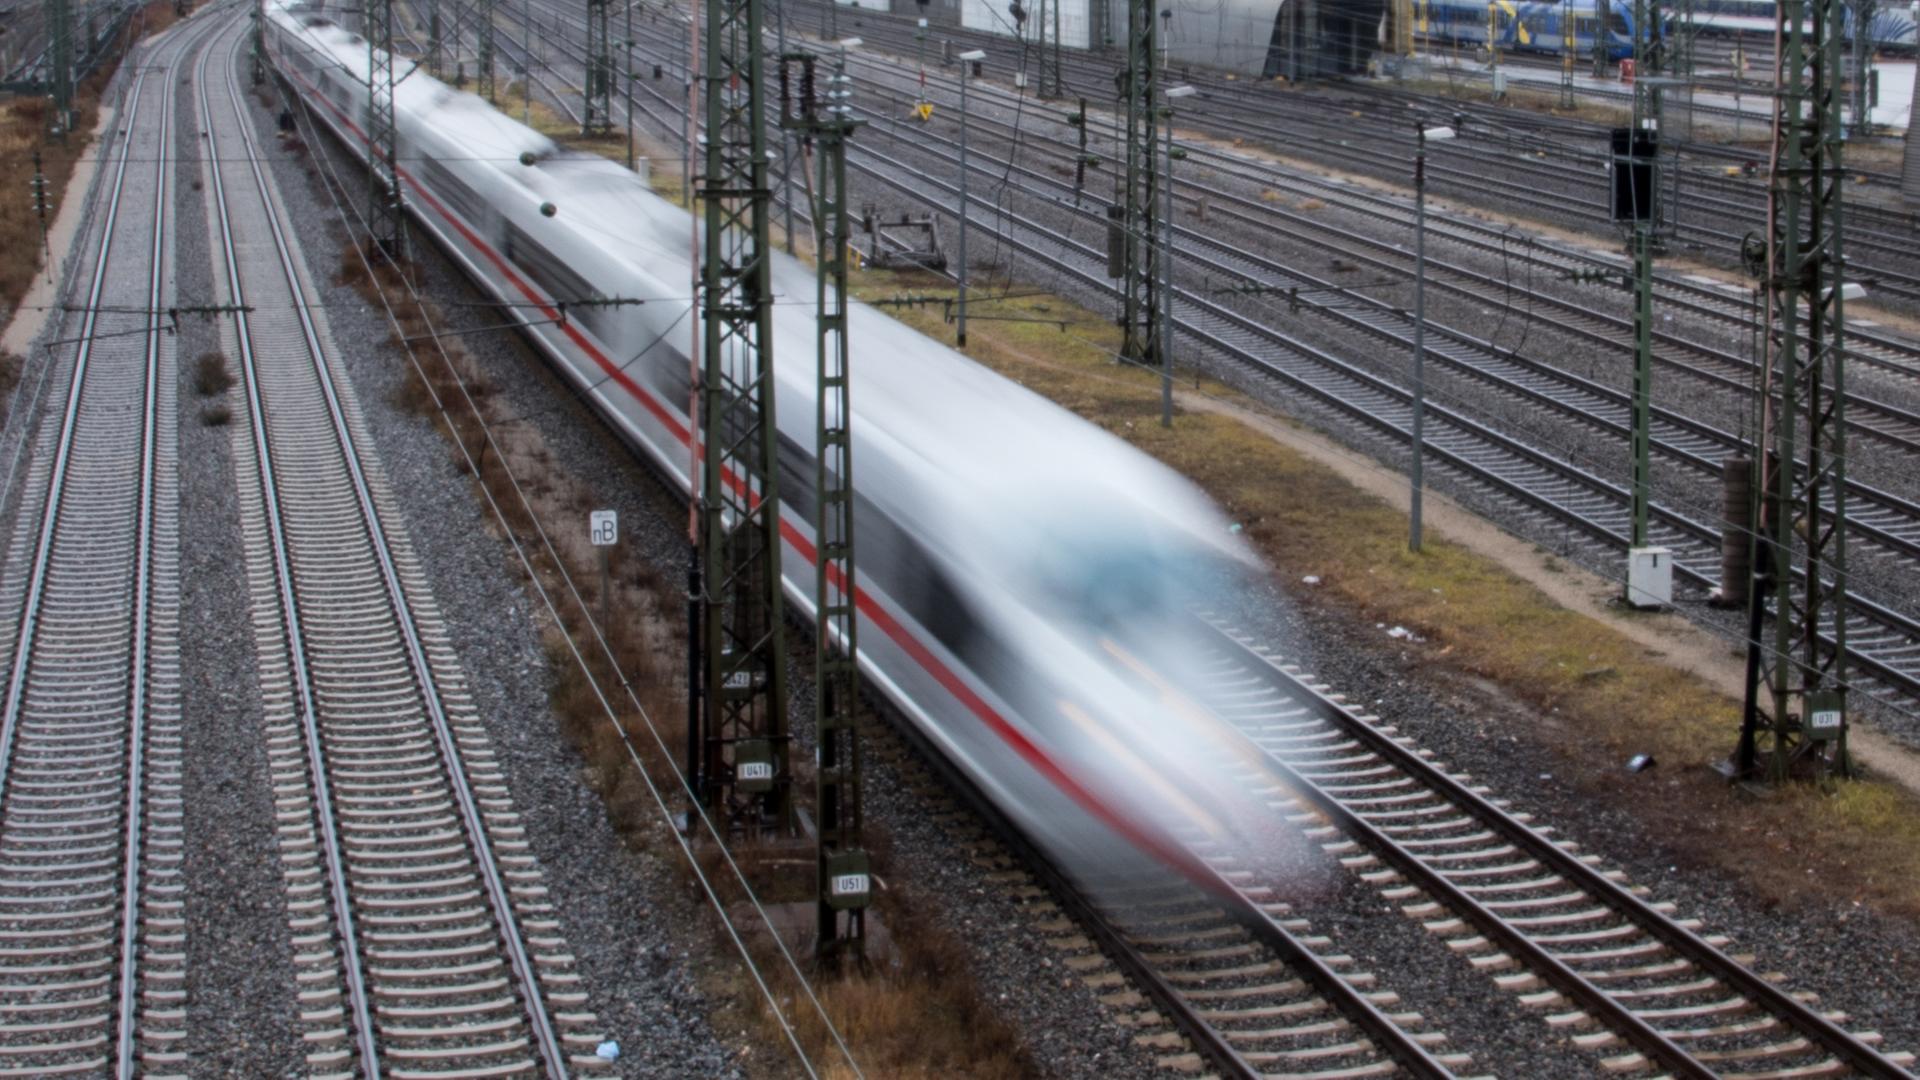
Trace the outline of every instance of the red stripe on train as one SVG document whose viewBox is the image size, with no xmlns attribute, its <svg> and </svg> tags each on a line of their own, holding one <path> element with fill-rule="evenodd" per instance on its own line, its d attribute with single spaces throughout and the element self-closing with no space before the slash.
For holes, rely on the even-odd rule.
<svg viewBox="0 0 1920 1080">
<path fill-rule="evenodd" d="M 1067 772 L 1047 752 L 1002 716 L 893 615 L 863 589 L 855 589 L 856 608 L 1022 759 L 1088 813 L 1144 852 L 1163 861 L 1206 890 L 1231 894 L 1218 875 L 1168 838 L 1128 820 Z M 492 246 L 462 223 L 410 173 L 396 166 L 395 173 L 426 201 L 440 217 L 476 249 L 549 319 L 559 319 L 559 310 L 546 302 Z M 666 426 L 683 446 L 689 444 L 688 426 L 632 379 L 572 326 L 561 322 L 558 328 L 628 394 Z M 364 131 L 311 83 L 295 72 L 286 73 L 363 142 L 367 141 Z M 817 549 L 784 518 L 780 528 L 782 538 L 808 565 L 816 565 Z M 831 586 L 845 590 L 837 572 L 831 575 Z M 730 487 L 739 483 L 729 475 Z"/>
</svg>

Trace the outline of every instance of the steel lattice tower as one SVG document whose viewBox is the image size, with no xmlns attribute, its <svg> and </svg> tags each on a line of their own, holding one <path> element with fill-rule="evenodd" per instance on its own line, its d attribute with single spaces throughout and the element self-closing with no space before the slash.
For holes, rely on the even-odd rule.
<svg viewBox="0 0 1920 1080">
<path fill-rule="evenodd" d="M 367 122 L 370 184 L 367 220 L 374 243 L 394 258 L 403 258 L 405 231 L 396 165 L 396 133 L 394 108 L 393 35 L 392 0 L 366 0 L 365 14 L 369 56 L 369 105 Z"/>
<path fill-rule="evenodd" d="M 1123 257 L 1121 267 L 1123 355 L 1150 368 L 1159 368 L 1158 237 L 1156 145 L 1157 122 L 1155 97 L 1159 79 L 1156 21 L 1153 0 L 1128 0 L 1127 67 L 1117 78 L 1126 121 L 1125 175 L 1120 218 Z"/>
<path fill-rule="evenodd" d="M 1781 84 L 1776 89 L 1776 161 L 1770 176 L 1766 279 L 1770 310 L 1769 361 L 1762 375 L 1761 453 L 1755 455 L 1760 508 L 1750 609 L 1745 706 L 1742 731 L 1731 767 L 1736 778 L 1778 780 L 1797 774 L 1849 771 L 1846 753 L 1846 612 L 1847 594 L 1844 402 L 1841 75 L 1844 0 L 1785 0 L 1780 4 Z M 1774 615 L 1770 634 L 1762 633 L 1767 611 Z"/>
<path fill-rule="evenodd" d="M 47 83 L 52 105 L 49 126 L 62 139 L 72 127 L 73 73 L 72 11 L 68 0 L 47 0 L 46 15 L 49 38 Z"/>
<path fill-rule="evenodd" d="M 495 0 L 478 0 L 479 15 L 476 27 L 477 48 L 476 69 L 476 92 L 490 101 L 495 100 L 496 92 L 494 35 L 495 25 Z"/>
<path fill-rule="evenodd" d="M 587 56 L 581 125 L 582 135 L 606 135 L 612 130 L 612 91 L 615 69 L 610 31 L 610 0 L 587 0 Z"/>
<path fill-rule="evenodd" d="M 1037 95 L 1043 100 L 1053 100 L 1064 96 L 1064 85 L 1061 66 L 1061 0 L 1039 0 L 1039 9 L 1036 19 L 1039 71 Z"/>
<path fill-rule="evenodd" d="M 250 42 L 250 79 L 253 84 L 258 85 L 264 81 L 264 53 L 263 30 L 264 19 L 261 7 L 257 5 L 250 10 L 251 27 L 249 36 Z"/>
<path fill-rule="evenodd" d="M 700 536 L 704 586 L 700 591 L 700 743 L 706 800 L 738 830 L 786 829 L 791 821 L 785 658 L 781 587 L 777 449 L 771 324 L 770 221 L 762 34 L 764 0 L 705 0 L 704 87 L 707 138 L 700 192 L 705 231 L 701 284 L 702 350 Z"/>
<path fill-rule="evenodd" d="M 1852 79 L 1853 89 L 1851 112 L 1852 128 L 1855 135 L 1864 137 L 1872 134 L 1870 82 L 1874 46 L 1871 26 L 1878 12 L 1877 0 L 1854 0 L 1854 23 Z"/>
<path fill-rule="evenodd" d="M 816 790 L 818 887 L 816 955 L 824 966 L 836 966 L 844 956 L 863 957 L 870 874 L 868 857 L 862 846 L 863 803 L 858 711 L 857 624 L 854 590 L 854 510 L 847 328 L 848 255 L 852 241 L 845 168 L 846 142 L 860 123 L 850 116 L 849 85 L 842 55 L 830 79 L 824 109 L 814 95 L 814 56 L 798 54 L 783 57 L 781 123 L 811 142 L 816 167 L 813 212 L 816 246 L 818 343 L 814 520 L 816 549 L 815 712 L 818 741 Z M 788 75 L 796 64 L 802 74 L 797 102 L 791 94 Z"/>
</svg>

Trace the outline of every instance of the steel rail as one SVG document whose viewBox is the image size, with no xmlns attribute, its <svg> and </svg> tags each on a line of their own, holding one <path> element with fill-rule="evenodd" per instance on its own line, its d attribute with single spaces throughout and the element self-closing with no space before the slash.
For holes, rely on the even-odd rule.
<svg viewBox="0 0 1920 1080">
<path fill-rule="evenodd" d="M 1494 488 L 1610 548 L 1624 548 L 1626 534 L 1451 449 L 1438 436 L 1429 443 L 1428 452 L 1474 481 Z M 1303 391 L 1339 412 L 1401 443 L 1409 437 L 1399 424 L 1185 319 L 1176 324 L 1201 343 Z M 996 233 L 1000 240 L 1039 263 L 1064 274 L 1101 295 L 1114 295 L 1110 282 L 1086 270 L 1084 262 L 1104 264 L 1103 254 L 1006 209 L 988 211 L 1013 222 L 1032 235 L 1047 238 L 1048 249 L 1010 233 Z M 1466 433 L 1538 470 L 1613 503 L 1625 505 L 1627 490 L 1469 419 L 1429 403 L 1428 409 Z M 1401 403 L 1411 399 L 1408 393 L 1343 361 L 1185 290 L 1176 290 L 1176 298 L 1237 328 Z M 952 192 L 954 185 L 860 144 L 851 166 L 880 183 L 943 213 L 954 214 L 952 207 L 931 197 L 930 191 Z M 1651 512 L 1673 540 L 1684 539 L 1701 549 L 1695 556 L 1704 561 L 1719 549 L 1719 530 L 1658 505 Z M 1856 648 L 1851 655 L 1855 664 L 1908 698 L 1920 698 L 1920 670 L 1906 671 L 1880 658 L 1873 651 Z M 1912 642 L 1920 639 L 1920 621 L 1861 597 L 1851 604 L 1856 618 Z M 1706 590 L 1715 586 L 1718 578 L 1676 559 L 1679 577 Z M 1081 262 L 1067 260 L 1066 253 L 1079 254 Z M 880 168 L 863 158 L 878 160 Z"/>
<path fill-rule="evenodd" d="M 134 603 L 128 627 L 135 659 L 128 673 L 127 788 L 124 805 L 115 1020 L 115 1075 L 131 1077 L 136 1065 L 135 1037 L 139 999 L 138 947 L 144 800 L 145 713 L 147 706 L 147 650 L 150 625 L 154 464 L 159 349 L 157 321 L 164 278 L 166 168 L 156 167 L 155 218 L 149 249 L 149 307 L 144 374 L 139 495 L 135 511 Z M 127 93 L 130 106 L 97 251 L 75 360 L 42 515 L 13 661 L 0 734 L 0 801 L 4 797 L 33 658 L 39 646 L 39 622 L 74 451 L 81 399 L 89 370 L 124 195 L 134 127 L 138 124 L 148 73 L 144 68 Z M 173 67 L 164 72 L 159 139 L 163 148 L 170 133 Z"/>
<path fill-rule="evenodd" d="M 71 456 L 83 384 L 92 355 L 101 296 L 105 287 L 109 255 L 117 224 L 131 142 L 130 135 L 123 139 L 96 259 L 50 479 L 25 602 L 16 636 L 3 717 L 0 721 L 0 801 L 4 798 L 29 664 L 38 626 L 39 613 Z M 129 132 L 138 120 L 140 94 L 148 75 L 144 69 L 127 95 L 134 101 L 127 114 L 126 127 Z"/>
<path fill-rule="evenodd" d="M 565 1076 L 567 1057 L 544 1000 L 544 996 L 473 791 L 413 611 L 398 574 L 387 537 L 361 463 L 361 453 L 348 426 L 328 360 L 320 340 L 274 199 L 260 164 L 258 150 L 230 62 L 225 72 L 249 169 L 255 179 L 285 281 L 342 456 L 394 618 L 405 642 L 405 650 L 459 811 L 466 842 L 483 883 L 505 953 L 523 1002 L 536 1047 L 551 1077 Z M 228 240 L 229 270 L 237 296 L 241 287 L 234 267 L 223 192 L 216 192 L 221 204 L 222 229 Z M 273 489 L 273 467 L 269 458 L 261 458 L 263 487 Z M 264 413 L 254 412 L 254 422 L 261 431 L 260 447 L 264 452 Z M 216 139 L 208 112 L 208 139 Z M 317 725 L 317 714 L 309 714 L 309 725 Z"/>
<path fill-rule="evenodd" d="M 1222 1032 L 1203 1017 L 1197 1007 L 1168 982 L 1116 924 L 985 793 L 910 722 L 889 714 L 895 731 L 941 779 L 944 786 L 984 820 L 993 831 L 1047 887 L 1050 894 L 1092 932 L 1108 956 L 1141 986 L 1216 1067 L 1244 1080 L 1257 1080 L 1268 1075 L 1245 1059 Z M 1273 951 L 1335 1009 L 1381 1046 L 1411 1076 L 1437 1080 L 1455 1075 L 1362 993 L 1329 967 L 1300 940 L 1239 893 L 1232 884 L 1221 878 L 1211 898 L 1238 924 Z"/>
<path fill-rule="evenodd" d="M 1533 406 L 1623 438 L 1631 432 L 1627 423 L 1601 414 L 1603 406 L 1628 410 L 1631 396 L 1449 327 L 1429 324 L 1429 333 L 1485 356 L 1484 360 L 1463 358 L 1443 347 L 1429 349 L 1433 361 Z M 1174 225 L 1174 234 L 1189 246 L 1181 258 L 1231 278 L 1272 285 L 1255 274 L 1290 279 L 1303 293 L 1338 292 L 1337 286 L 1188 226 Z M 1347 304 L 1321 302 L 1310 295 L 1298 304 L 1351 330 L 1412 351 L 1412 340 L 1388 323 L 1408 319 L 1407 313 L 1368 296 L 1346 296 Z M 1742 445 L 1734 435 L 1666 409 L 1655 409 L 1654 450 L 1717 482 L 1721 464 L 1675 442 L 1675 431 L 1659 432 L 1660 425 L 1734 451 Z M 1848 525 L 1859 538 L 1904 563 L 1920 568 L 1920 541 L 1860 515 Z M 1018 174 L 1031 179 L 1025 193 L 1036 198 L 1046 198 L 1034 186 L 1051 187 L 1071 194 L 1072 186 L 1060 178 L 983 150 L 969 167 L 985 176 Z M 1848 480 L 1848 495 L 1893 516 L 1920 534 L 1920 504 L 1862 482 Z M 1552 393 L 1494 369 L 1498 364 L 1512 364 L 1561 388 L 1562 393 Z M 1106 221 L 1087 206 L 1055 198 L 1053 208 L 1096 226 Z M 1225 260 L 1196 252 L 1197 248 L 1219 253 Z M 1572 399 L 1575 394 L 1587 397 L 1586 404 Z M 1907 444 L 1917 454 L 1920 444 Z M 872 111 L 856 104 L 856 111 Z"/>
<path fill-rule="evenodd" d="M 1471 480 L 1492 486 L 1612 548 L 1624 548 L 1625 534 L 1446 446 L 1439 429 L 1445 424 L 1523 463 L 1617 505 L 1629 498 L 1626 489 L 1431 402 L 1426 406 L 1437 430 L 1427 446 L 1428 454 L 1462 472 Z M 1216 319 L 1398 404 L 1410 400 L 1410 393 L 1331 355 L 1193 293 L 1176 289 L 1176 300 L 1193 310 Z M 1201 344 L 1301 390 L 1348 417 L 1403 443 L 1409 436 L 1397 423 L 1325 386 L 1230 341 L 1187 318 L 1176 318 L 1181 329 Z M 1104 254 L 1007 210 L 995 208 L 991 211 L 1034 236 L 1047 238 L 1045 247 L 1011 231 L 998 233 L 1001 243 L 1105 296 L 1115 295 L 1109 282 L 1087 269 L 1089 265 L 1104 266 Z M 953 184 L 861 145 L 850 166 L 899 192 L 951 215 L 953 208 L 934 199 L 931 192 L 952 190 Z M 1717 551 L 1719 531 L 1657 504 L 1650 511 L 1655 522 L 1668 528 L 1676 541 L 1686 537 L 1703 550 Z M 1853 662 L 1911 698 L 1920 698 L 1920 671 L 1906 672 L 1857 647 L 1849 654 Z M 1855 615 L 1912 640 L 1920 640 L 1920 621 L 1858 598 L 1850 605 Z M 1676 573 L 1702 588 L 1713 588 L 1718 579 L 1676 558 Z"/>
<path fill-rule="evenodd" d="M 1195 628 L 1207 640 L 1291 698 L 1309 702 L 1316 715 L 1518 849 L 1595 898 L 1648 935 L 1778 1017 L 1864 1075 L 1897 1080 L 1911 1080 L 1912 1074 L 1826 1017 L 1739 962 L 1422 757 L 1417 751 L 1366 721 L 1316 687 L 1290 674 L 1216 621 L 1202 617 Z M 1222 726 L 1237 735 L 1266 770 L 1424 890 L 1444 898 L 1444 904 L 1525 962 L 1582 1008 L 1597 1013 L 1661 1066 L 1695 1078 L 1718 1075 L 1617 1001 L 1345 805 L 1316 782 L 1254 742 L 1229 721 Z"/>
<path fill-rule="evenodd" d="M 909 723 L 895 719 L 894 728 L 964 802 L 983 817 L 997 834 L 1047 886 L 1054 899 L 1074 914 L 1114 960 L 1130 974 L 1214 1065 L 1236 1077 L 1257 1078 L 1267 1075 L 1248 1061 L 1153 965 L 1084 891 L 1063 874 L 985 794 Z M 1356 1025 L 1410 1076 L 1432 1078 L 1454 1076 L 1446 1066 L 1296 937 L 1216 872 L 1210 882 L 1196 882 L 1230 918 L 1276 954 L 1334 1009 Z"/>
<path fill-rule="evenodd" d="M 1206 113 L 1189 110 L 1189 125 L 1241 138 L 1251 131 L 1273 140 L 1276 146 L 1298 146 L 1305 137 L 1325 155 L 1342 157 L 1399 177 L 1406 171 L 1406 154 L 1390 154 L 1367 145 L 1354 145 L 1351 117 L 1334 118 L 1324 99 L 1309 99 L 1314 111 L 1282 94 L 1250 94 L 1248 85 L 1205 76 L 1201 69 L 1181 64 L 1183 77 L 1202 86 L 1203 94 L 1194 100 L 1208 101 L 1235 115 L 1208 120 Z M 1473 172 L 1445 162 L 1468 152 L 1458 145 L 1434 151 L 1440 159 L 1428 161 L 1429 176 L 1451 178 L 1466 190 L 1498 189 L 1504 198 L 1557 214 L 1580 212 L 1588 219 L 1599 220 L 1605 216 L 1563 195 L 1542 196 L 1537 185 Z M 1566 167 L 1543 165 L 1529 155 L 1503 160 L 1505 170 L 1530 170 L 1555 183 L 1592 184 L 1591 172 L 1574 163 Z M 1092 55 L 1071 57 L 1065 68 L 1076 69 L 1079 83 L 1096 87 L 1087 97 L 1105 100 L 1107 71 Z M 907 34 L 913 28 L 883 12 L 859 11 L 861 31 L 870 38 Z M 1876 272 L 1887 291 L 1920 295 L 1920 277 L 1898 269 L 1857 267 L 1863 277 Z M 1849 243 L 1878 248 L 1895 257 L 1911 257 L 1911 246 L 1903 236 L 1859 236 L 1850 230 Z M 989 45 L 989 64 L 1008 71 L 1018 67 L 1019 52 Z M 1740 236 L 1685 222 L 1683 228 L 1721 243 L 1738 245 Z M 1007 43 L 1007 38 L 946 26 L 942 31 L 957 39 Z M 1381 126 L 1381 133 L 1396 138 L 1404 137 L 1411 125 L 1398 122 Z M 1273 125 L 1275 110 L 1290 110 L 1287 118 L 1297 126 L 1284 130 Z M 1425 103 L 1432 110 L 1463 111 L 1455 102 Z M 1328 135 L 1302 135 L 1301 124 L 1327 129 Z M 1749 217 L 1756 209 L 1750 203 L 1736 208 Z M 1588 133 L 1597 143 L 1603 133 L 1597 126 Z"/>
<path fill-rule="evenodd" d="M 116 1042 L 116 1071 L 121 1080 L 132 1080 L 138 1063 L 135 1042 L 139 987 L 138 973 L 141 865 L 144 836 L 145 762 L 155 503 L 155 465 L 166 254 L 172 190 L 169 148 L 172 142 L 179 57 L 168 68 L 160 122 L 158 160 L 153 204 L 154 226 L 151 243 L 142 403 L 139 507 L 137 511 L 134 589 L 135 601 L 131 619 L 132 661 L 129 672 L 129 723 L 123 860 L 118 1031 Z"/>
<path fill-rule="evenodd" d="M 1342 253 L 1392 273 L 1407 273 L 1410 256 L 1401 246 L 1306 215 L 1256 201 L 1180 173 L 1174 182 L 1205 197 L 1209 211 L 1302 243 L 1320 243 L 1303 231 L 1323 232 L 1348 245 L 1357 244 L 1381 253 L 1372 256 L 1346 248 Z M 1267 187 L 1290 180 L 1295 188 L 1311 188 L 1317 197 L 1355 209 L 1369 208 L 1376 213 L 1412 213 L 1409 207 L 1378 193 L 1332 185 L 1311 177 L 1287 178 L 1260 169 L 1262 163 L 1200 146 L 1188 147 L 1189 156 L 1213 171 Z M 1472 220 L 1430 223 L 1428 228 L 1450 240 L 1549 270 L 1606 264 L 1588 254 L 1531 243 L 1518 251 L 1506 246 L 1507 234 Z M 1848 390 L 1849 428 L 1883 439 L 1907 452 L 1920 453 L 1920 437 L 1906 437 L 1857 417 L 1863 409 L 1888 422 L 1920 433 L 1920 413 Z M 1751 322 L 1725 309 L 1731 298 L 1708 287 L 1680 280 L 1657 280 L 1657 288 L 1670 294 L 1661 303 L 1685 309 L 1703 318 L 1745 330 Z M 1898 355 L 1891 359 L 1853 347 L 1849 358 L 1910 379 L 1920 367 L 1920 344 L 1879 335 L 1868 343 Z M 1529 289 L 1529 303 L 1547 306 L 1573 319 L 1590 321 L 1628 335 L 1632 333 L 1632 322 L 1543 290 Z M 1757 367 L 1754 361 L 1656 328 L 1653 341 L 1750 375 Z M 1655 362 L 1725 391 L 1745 395 L 1754 393 L 1748 382 L 1719 374 L 1657 352 Z M 1461 277 L 1476 285 L 1504 288 L 1509 284 L 1490 275 L 1428 254 L 1428 268 Z M 1021 140 L 1048 152 L 1077 156 L 1077 149 L 1058 137 L 1025 131 Z M 1553 328 L 1601 345 L 1618 346 L 1621 341 L 1564 320 Z M 1479 302 L 1503 302 L 1466 287 L 1430 277 L 1430 285 Z M 985 127 L 1011 130 L 1012 124 L 990 117 L 974 117 L 971 122 Z M 868 66 L 885 65 L 864 52 L 853 59 Z M 1849 329 L 1849 343 L 1865 339 L 1857 330 Z M 1041 178 L 1063 188 L 1065 183 L 1041 173 Z M 1714 304 L 1683 297 L 1710 296 Z M 1343 292 L 1338 286 L 1322 283 L 1329 292 Z M 1353 293 L 1360 302 L 1382 303 Z"/>
<path fill-rule="evenodd" d="M 280 620 L 287 637 L 288 666 L 294 682 L 308 765 L 315 796 L 314 816 L 322 833 L 322 851 L 341 950 L 349 1009 L 352 1013 L 361 1064 L 368 1080 L 380 1080 L 381 1068 L 369 992 L 360 953 L 359 937 L 334 815 L 332 790 L 318 725 L 319 707 L 307 664 L 304 627 L 295 588 L 277 487 L 272 481 L 270 447 L 247 310 L 245 283 L 241 280 L 221 172 L 217 165 L 210 172 L 231 301 L 235 307 L 236 333 L 254 451 L 260 462 L 261 484 L 281 612 Z M 203 89 L 200 98 L 202 124 L 209 143 L 209 156 L 217 163 L 208 98 Z M 196 83 L 204 87 L 206 53 L 202 54 Z"/>
</svg>

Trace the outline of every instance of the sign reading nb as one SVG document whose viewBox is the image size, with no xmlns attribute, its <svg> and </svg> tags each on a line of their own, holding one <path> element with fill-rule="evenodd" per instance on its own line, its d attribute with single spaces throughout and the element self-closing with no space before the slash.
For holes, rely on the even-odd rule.
<svg viewBox="0 0 1920 1080">
<path fill-rule="evenodd" d="M 613 510 L 596 510 L 590 512 L 590 539 L 594 546 L 611 546 L 616 544 L 618 536 L 617 512 Z"/>
</svg>

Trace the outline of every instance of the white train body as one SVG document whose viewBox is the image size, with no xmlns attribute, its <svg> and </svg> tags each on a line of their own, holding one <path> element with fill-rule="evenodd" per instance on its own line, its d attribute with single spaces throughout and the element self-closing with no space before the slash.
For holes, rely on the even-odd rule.
<svg viewBox="0 0 1920 1080">
<path fill-rule="evenodd" d="M 1254 563 L 1214 506 L 1186 480 L 1109 434 L 885 316 L 856 303 L 850 321 L 861 662 L 865 677 L 1055 855 L 1104 874 L 1145 856 L 1204 878 L 1173 835 L 1234 833 L 1241 799 L 1213 761 L 1206 723 L 1173 703 L 1170 690 L 1199 667 L 1180 641 L 1186 614 L 1215 582 L 1242 589 Z M 549 139 L 417 70 L 395 88 L 401 182 L 412 217 L 521 322 L 527 335 L 636 451 L 687 490 L 691 217 L 626 170 L 599 157 L 561 155 Z M 809 267 L 776 252 L 772 268 L 786 597 L 804 613 L 813 612 L 814 275 Z M 367 44 L 311 9 L 268 3 L 268 50 L 277 67 L 350 149 L 365 155 Z M 559 302 L 590 298 L 643 300 L 639 304 L 570 308 L 562 321 Z"/>
</svg>

